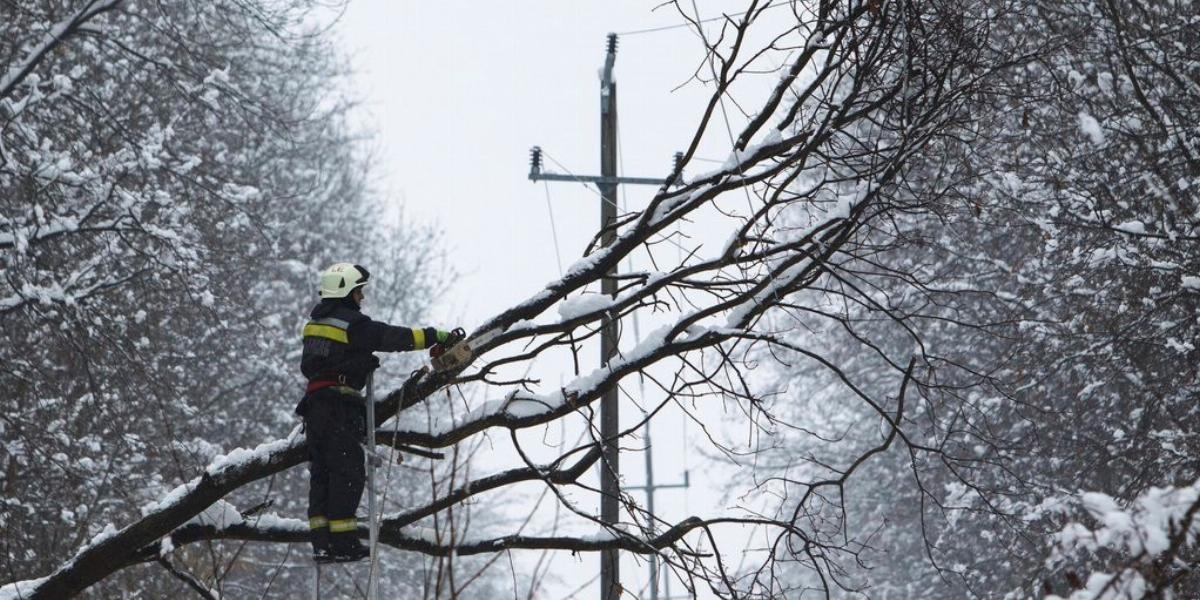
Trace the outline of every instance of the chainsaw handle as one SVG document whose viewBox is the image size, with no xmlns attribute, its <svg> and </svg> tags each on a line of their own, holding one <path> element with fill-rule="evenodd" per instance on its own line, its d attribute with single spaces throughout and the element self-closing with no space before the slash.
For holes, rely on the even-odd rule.
<svg viewBox="0 0 1200 600">
<path fill-rule="evenodd" d="M 435 343 L 429 350 L 431 358 L 438 358 L 450 348 L 461 341 L 466 338 L 466 333 L 463 328 L 459 327 L 452 330 L 445 341 Z"/>
</svg>

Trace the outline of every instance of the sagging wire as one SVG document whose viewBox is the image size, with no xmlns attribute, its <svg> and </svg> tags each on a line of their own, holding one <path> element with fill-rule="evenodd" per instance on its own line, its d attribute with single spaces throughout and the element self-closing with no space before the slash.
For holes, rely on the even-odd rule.
<svg viewBox="0 0 1200 600">
<path fill-rule="evenodd" d="M 680 23 L 678 24 L 620 32 L 616 32 L 620 36 L 628 36 L 639 35 L 692 27 L 696 24 L 690 23 Z M 733 13 L 698 21 L 699 24 L 708 23 L 745 15 L 748 11 Z M 780 3 L 765 7 L 761 10 L 765 11 L 769 9 L 789 5 L 786 3 Z"/>
<path fill-rule="evenodd" d="M 548 181 L 543 180 L 546 202 L 551 228 L 552 237 L 554 245 L 556 262 L 560 278 L 564 275 L 559 241 L 557 233 L 557 229 L 552 206 L 551 194 Z"/>
</svg>

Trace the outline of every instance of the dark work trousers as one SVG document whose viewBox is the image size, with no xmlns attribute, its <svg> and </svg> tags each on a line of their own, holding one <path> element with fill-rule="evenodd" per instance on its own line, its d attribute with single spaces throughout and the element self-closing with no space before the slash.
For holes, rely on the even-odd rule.
<svg viewBox="0 0 1200 600">
<path fill-rule="evenodd" d="M 305 428 L 307 435 L 310 464 L 309 517 L 323 516 L 331 521 L 354 518 L 364 490 L 366 478 L 363 445 L 366 424 L 364 399 L 359 396 L 338 391 L 333 388 L 325 388 L 312 393 L 306 400 Z"/>
</svg>

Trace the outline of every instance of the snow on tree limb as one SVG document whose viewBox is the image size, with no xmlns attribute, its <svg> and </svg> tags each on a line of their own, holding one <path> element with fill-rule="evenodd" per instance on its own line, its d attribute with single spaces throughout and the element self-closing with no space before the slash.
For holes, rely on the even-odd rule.
<svg viewBox="0 0 1200 600">
<path fill-rule="evenodd" d="M 41 580 L 29 594 L 28 598 L 60 598 L 72 596 L 128 564 L 132 557 L 130 549 L 150 545 L 197 516 L 235 489 L 269 475 L 300 464 L 306 460 L 306 450 L 303 437 L 296 436 L 284 444 L 274 442 L 264 445 L 268 450 L 262 453 L 244 456 L 233 465 L 220 460 L 214 463 L 214 474 L 206 473 L 178 487 L 150 508 L 141 519 L 108 535 L 102 535 L 81 549 L 53 573 Z"/>
<path fill-rule="evenodd" d="M 697 517 L 689 517 L 655 536 L 647 537 L 632 534 L 616 535 L 602 531 L 589 536 L 538 536 L 510 535 L 491 538 L 469 539 L 450 544 L 448 539 L 429 529 L 416 527 L 405 528 L 385 524 L 380 530 L 380 542 L 397 549 L 415 551 L 434 556 L 479 554 L 512 549 L 553 549 L 584 552 L 596 552 L 607 549 L 619 549 L 640 554 L 652 553 L 672 545 L 693 530 L 723 523 L 724 519 L 705 520 Z M 217 540 L 228 540 L 291 543 L 308 543 L 309 529 L 306 521 L 269 516 L 256 523 L 252 518 L 245 523 L 222 528 L 211 526 L 195 526 L 180 532 L 178 538 L 183 543 Z M 152 550 L 135 562 L 154 560 L 155 554 Z M 367 530 L 361 529 L 359 533 L 365 536 Z"/>
<path fill-rule="evenodd" d="M 6 72 L 0 76 L 0 101 L 4 101 L 12 92 L 55 48 L 92 19 L 105 12 L 115 9 L 124 0 L 89 0 L 69 17 L 52 26 L 40 43 L 28 50 L 24 59 L 10 66 Z"/>
<path fill-rule="evenodd" d="M 1055 544 L 1046 565 L 1051 569 L 1060 569 L 1078 562 L 1096 570 L 1088 575 L 1082 588 L 1070 593 L 1066 600 L 1138 599 L 1157 596 L 1171 589 L 1173 580 L 1181 575 L 1172 569 L 1187 561 L 1184 557 L 1200 535 L 1200 481 L 1188 486 L 1164 488 L 1152 487 L 1127 504 L 1103 493 L 1086 492 L 1074 497 L 1059 498 L 1057 510 L 1067 513 L 1072 508 L 1096 525 L 1089 527 L 1076 520 L 1068 521 L 1054 537 Z M 1049 594 L 1046 600 L 1062 600 L 1061 596 Z"/>
</svg>

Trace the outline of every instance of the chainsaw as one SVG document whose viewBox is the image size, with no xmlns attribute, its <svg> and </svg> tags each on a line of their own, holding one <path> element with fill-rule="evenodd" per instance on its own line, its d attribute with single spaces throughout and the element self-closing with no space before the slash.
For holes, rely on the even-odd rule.
<svg viewBox="0 0 1200 600">
<path fill-rule="evenodd" d="M 465 367 L 469 364 L 474 357 L 474 348 L 483 345 L 500 333 L 500 329 L 494 329 L 486 333 L 467 339 L 466 332 L 461 328 L 455 328 L 450 334 L 446 340 L 430 347 L 430 353 L 433 370 L 436 374 Z"/>
</svg>

